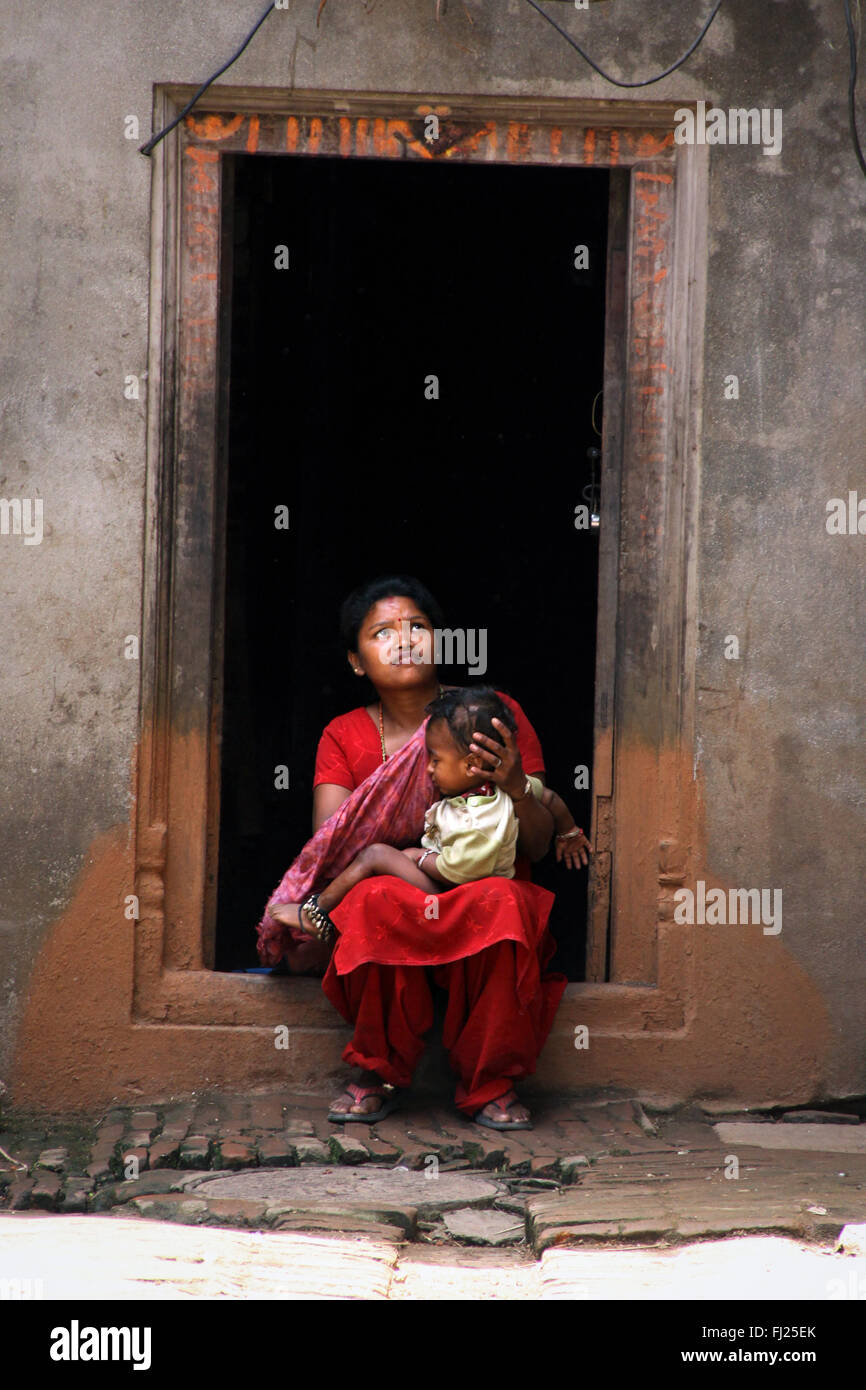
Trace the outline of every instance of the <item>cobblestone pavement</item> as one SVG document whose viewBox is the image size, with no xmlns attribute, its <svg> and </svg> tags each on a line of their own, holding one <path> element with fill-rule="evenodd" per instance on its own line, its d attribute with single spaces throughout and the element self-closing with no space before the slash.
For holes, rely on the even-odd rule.
<svg viewBox="0 0 866 1390">
<path fill-rule="evenodd" d="M 846 1226 L 866 1221 L 866 1127 L 856 1114 L 726 1114 L 720 1105 L 677 1107 L 608 1095 L 574 1098 L 533 1097 L 533 1129 L 500 1133 L 468 1122 L 447 1106 L 405 1096 L 401 1109 L 376 1126 L 328 1124 L 326 1098 L 275 1092 L 259 1095 L 203 1095 L 138 1109 L 118 1106 L 92 1120 L 4 1113 L 0 1130 L 0 1208 L 6 1213 L 98 1213 L 266 1231 L 353 1234 L 394 1246 L 500 1246 L 532 1258 L 563 1246 L 640 1244 L 664 1246 L 745 1232 L 787 1236 L 831 1248 Z"/>
</svg>

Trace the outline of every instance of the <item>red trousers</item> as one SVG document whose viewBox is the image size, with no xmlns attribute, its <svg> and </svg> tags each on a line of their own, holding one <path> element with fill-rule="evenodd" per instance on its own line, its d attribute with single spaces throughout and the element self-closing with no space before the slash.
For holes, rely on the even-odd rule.
<svg viewBox="0 0 866 1390">
<path fill-rule="evenodd" d="M 434 966 L 362 964 L 341 977 L 331 966 L 323 982 L 324 991 L 336 1008 L 355 1025 L 353 1038 L 342 1054 L 346 1062 L 380 1074 L 383 1080 L 400 1087 L 408 1086 L 424 1047 L 423 1037 L 433 1024 L 433 1006 L 428 974 L 449 993 L 442 1038 L 458 1080 L 455 1099 L 459 1109 L 470 1116 L 511 1089 L 512 1081 L 533 1073 L 567 981 L 561 974 L 544 977 L 528 1005 L 521 1010 L 517 997 L 517 946 L 513 940 L 502 940 L 462 959 Z"/>
</svg>

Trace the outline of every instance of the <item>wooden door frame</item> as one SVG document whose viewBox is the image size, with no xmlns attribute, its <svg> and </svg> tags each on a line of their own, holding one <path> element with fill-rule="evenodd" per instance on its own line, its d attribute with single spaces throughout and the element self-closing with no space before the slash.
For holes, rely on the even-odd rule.
<svg viewBox="0 0 866 1390">
<path fill-rule="evenodd" d="M 597 663 L 592 837 L 597 853 L 591 888 L 587 984 L 569 986 L 567 998 L 599 1001 L 600 1018 L 646 1028 L 641 1001 L 651 998 L 652 1027 L 682 1025 L 684 959 L 678 946 L 666 954 L 658 924 L 670 917 L 670 891 L 685 875 L 691 828 L 688 791 L 660 763 L 673 751 L 678 770 L 694 757 L 695 552 L 708 160 L 704 148 L 674 145 L 674 103 L 405 95 L 213 87 L 154 155 L 141 735 L 136 814 L 136 889 L 140 904 L 135 956 L 134 1014 L 147 1023 L 258 1025 L 270 1019 L 278 998 L 281 1021 L 299 1028 L 339 1026 L 315 981 L 218 974 L 212 970 L 221 705 L 223 565 L 219 561 L 225 501 L 225 411 L 218 366 L 230 267 L 219 251 L 226 203 L 224 152 L 536 163 L 628 171 L 630 215 L 618 203 L 611 246 L 621 270 L 608 278 L 600 559 L 602 607 Z M 154 126 L 162 127 L 189 97 L 193 89 L 166 85 L 155 90 Z M 424 139 L 425 117 L 433 111 L 440 119 L 440 138 L 432 146 Z M 647 806 L 646 781 L 657 773 L 658 797 Z M 611 1014 L 612 985 L 628 988 Z"/>
</svg>

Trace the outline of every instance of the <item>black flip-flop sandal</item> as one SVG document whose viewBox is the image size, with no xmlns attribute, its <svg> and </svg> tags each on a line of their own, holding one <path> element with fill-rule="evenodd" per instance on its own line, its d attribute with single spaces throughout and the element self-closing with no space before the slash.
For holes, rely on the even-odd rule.
<svg viewBox="0 0 866 1390">
<path fill-rule="evenodd" d="M 382 1097 L 382 1105 L 378 1111 L 367 1113 L 357 1113 L 329 1111 L 327 1118 L 329 1123 L 359 1122 L 369 1124 L 373 1124 L 384 1119 L 399 1106 L 399 1101 L 395 1094 L 385 1091 L 382 1085 L 363 1087 L 350 1082 L 345 1088 L 345 1093 L 350 1094 L 356 1104 L 360 1104 L 362 1100 L 371 1095 Z"/>
<path fill-rule="evenodd" d="M 499 1131 L 532 1129 L 532 1120 L 516 1121 L 518 1120 L 496 1121 L 484 1115 L 483 1108 L 473 1117 L 475 1123 Z M 515 1102 L 519 1103 L 519 1098 L 513 1089 L 491 1102 L 496 1105 L 506 1113 Z"/>
</svg>

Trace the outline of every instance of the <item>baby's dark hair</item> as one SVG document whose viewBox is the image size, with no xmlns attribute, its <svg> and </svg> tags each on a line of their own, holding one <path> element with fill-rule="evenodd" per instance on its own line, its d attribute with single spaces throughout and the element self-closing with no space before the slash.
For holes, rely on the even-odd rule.
<svg viewBox="0 0 866 1390">
<path fill-rule="evenodd" d="M 491 722 L 493 718 L 499 719 L 512 733 L 516 733 L 517 725 L 513 713 L 494 689 L 489 686 L 455 688 L 444 691 L 425 708 L 431 721 L 444 719 L 455 742 L 462 752 L 467 752 L 476 732 L 487 735 L 502 745 L 503 740 Z"/>
</svg>

